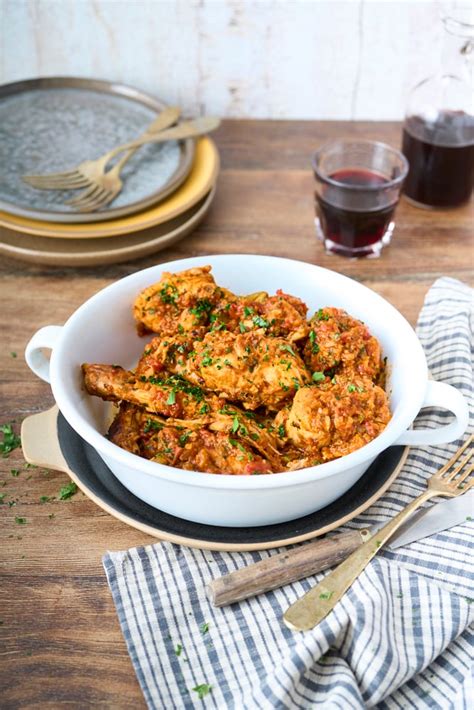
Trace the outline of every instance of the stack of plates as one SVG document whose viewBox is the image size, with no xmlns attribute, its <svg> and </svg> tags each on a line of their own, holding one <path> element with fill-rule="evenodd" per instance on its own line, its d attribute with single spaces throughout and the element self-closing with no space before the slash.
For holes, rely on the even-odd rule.
<svg viewBox="0 0 474 710">
<path fill-rule="evenodd" d="M 142 257 L 165 248 L 190 233 L 205 216 L 213 200 L 219 167 L 218 151 L 209 137 L 144 146 L 129 161 L 122 171 L 123 190 L 112 203 L 98 212 L 82 214 L 63 204 L 79 192 L 35 190 L 22 181 L 21 176 L 30 173 L 44 174 L 70 169 L 86 159 L 98 157 L 117 145 L 133 139 L 142 133 L 164 107 L 163 102 L 132 88 L 107 82 L 72 78 L 50 78 L 18 82 L 0 87 L 0 254 L 39 264 L 81 266 L 113 263 Z"/>
</svg>

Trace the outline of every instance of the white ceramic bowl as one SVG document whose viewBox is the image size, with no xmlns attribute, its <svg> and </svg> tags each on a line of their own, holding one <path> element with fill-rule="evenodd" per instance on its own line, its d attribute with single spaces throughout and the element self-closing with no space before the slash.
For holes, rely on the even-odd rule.
<svg viewBox="0 0 474 710">
<path fill-rule="evenodd" d="M 396 309 L 381 297 L 364 286 L 338 273 L 305 263 L 266 256 L 240 255 L 222 255 L 179 260 L 137 272 L 107 287 L 88 300 L 72 315 L 64 326 L 48 326 L 38 331 L 29 342 L 25 354 L 28 365 L 40 377 L 50 383 L 57 404 L 72 428 L 95 449 L 125 487 L 144 501 L 164 511 L 192 521 L 225 526 L 249 526 L 266 525 L 294 519 L 324 507 L 346 492 L 360 477 L 379 453 L 392 444 L 428 445 L 444 443 L 460 437 L 467 427 L 468 407 L 461 394 L 451 386 L 429 380 L 424 352 L 412 328 Z M 147 341 L 137 335 L 132 314 L 132 303 L 140 291 L 160 279 L 163 271 L 177 271 L 211 263 L 216 282 L 241 295 L 262 290 L 273 293 L 279 288 L 304 300 L 311 314 L 320 307 L 328 305 L 344 308 L 352 315 L 364 321 L 379 340 L 388 359 L 390 375 L 388 385 L 393 416 L 385 430 L 373 441 L 351 454 L 319 466 L 298 471 L 262 476 L 219 475 L 180 470 L 143 459 L 120 448 L 104 437 L 110 405 L 85 393 L 80 367 L 82 363 L 118 363 L 127 368 L 135 365 Z M 436 429 L 407 431 L 420 409 L 425 406 L 440 406 L 453 412 L 456 419 L 450 424 Z M 53 349 L 49 361 L 42 350 Z"/>
</svg>

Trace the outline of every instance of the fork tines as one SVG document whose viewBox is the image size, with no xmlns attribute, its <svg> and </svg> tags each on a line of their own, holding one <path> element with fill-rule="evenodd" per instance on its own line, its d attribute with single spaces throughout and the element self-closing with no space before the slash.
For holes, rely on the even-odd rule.
<svg viewBox="0 0 474 710">
<path fill-rule="evenodd" d="M 472 445 L 474 439 L 474 435 L 471 435 L 461 447 L 457 451 L 454 455 L 438 472 L 438 476 L 449 482 L 456 480 L 457 484 L 462 484 L 474 469 L 474 465 L 467 466 L 467 465 L 471 458 L 473 452 L 471 448 L 460 464 L 459 464 L 451 471 L 452 466 L 457 462 L 466 449 Z M 459 487 L 464 487 L 463 485 L 459 485 Z M 455 478 L 460 474 L 459 478 Z"/>
</svg>

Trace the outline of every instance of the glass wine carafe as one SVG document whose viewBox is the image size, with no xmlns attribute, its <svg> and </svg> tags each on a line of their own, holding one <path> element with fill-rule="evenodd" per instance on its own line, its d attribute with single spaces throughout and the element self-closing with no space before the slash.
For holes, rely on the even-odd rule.
<svg viewBox="0 0 474 710">
<path fill-rule="evenodd" d="M 403 129 L 402 151 L 409 162 L 410 168 L 404 187 L 405 196 L 420 207 L 447 208 L 456 207 L 468 201 L 472 192 L 474 179 L 474 96 L 473 89 L 474 45 L 474 5 L 462 3 L 445 4 L 442 16 L 444 28 L 444 46 L 441 71 L 416 85 L 411 93 Z"/>
</svg>

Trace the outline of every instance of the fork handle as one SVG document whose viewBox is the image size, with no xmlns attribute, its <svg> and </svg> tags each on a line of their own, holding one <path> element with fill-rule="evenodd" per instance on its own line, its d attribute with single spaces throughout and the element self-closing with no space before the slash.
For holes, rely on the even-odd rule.
<svg viewBox="0 0 474 710">
<path fill-rule="evenodd" d="M 220 124 L 220 119 L 212 117 L 204 117 L 197 119 L 183 122 L 177 126 L 161 132 L 155 136 L 150 136 L 138 139 L 121 145 L 110 151 L 107 155 L 107 162 L 117 155 L 124 151 L 140 147 L 144 144 L 165 142 L 169 140 L 179 140 L 190 137 L 196 137 L 200 135 L 206 134 L 216 129 Z"/>
<path fill-rule="evenodd" d="M 331 572 L 318 584 L 290 606 L 286 611 L 283 618 L 286 625 L 293 630 L 305 631 L 311 629 L 323 620 L 350 587 L 383 545 L 417 508 L 432 497 L 443 495 L 438 491 L 434 491 L 427 489 L 414 500 L 371 538 L 356 550 L 343 562 Z"/>
<path fill-rule="evenodd" d="M 146 138 L 155 134 L 173 125 L 178 119 L 181 112 L 179 108 L 170 106 L 165 108 L 138 138 L 138 140 Z M 140 146 L 135 146 L 137 147 L 130 148 L 118 162 L 113 166 L 118 175 L 128 161 L 136 152 Z"/>
</svg>

